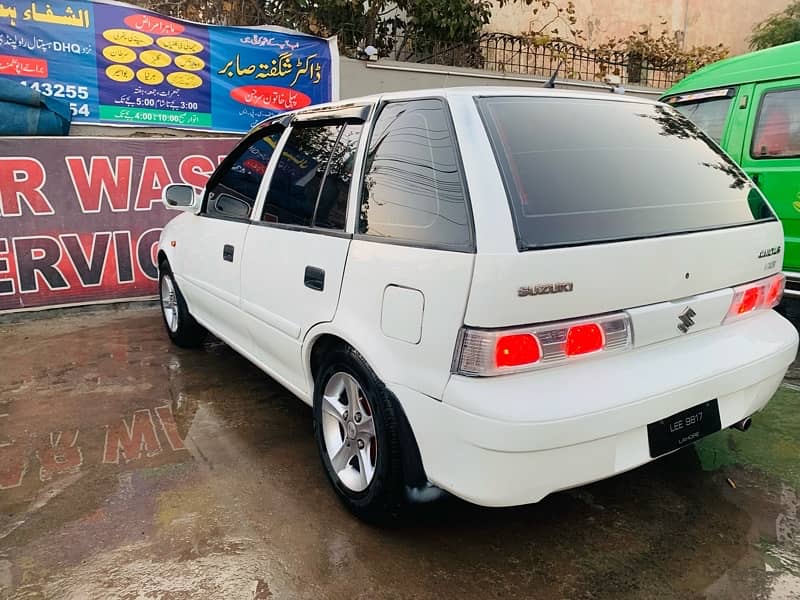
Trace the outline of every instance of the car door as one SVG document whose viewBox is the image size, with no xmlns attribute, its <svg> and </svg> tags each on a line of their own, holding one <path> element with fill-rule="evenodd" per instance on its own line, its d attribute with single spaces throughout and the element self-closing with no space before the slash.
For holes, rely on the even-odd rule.
<svg viewBox="0 0 800 600">
<path fill-rule="evenodd" d="M 207 184 L 201 210 L 176 249 L 181 255 L 182 269 L 176 276 L 194 316 L 216 334 L 230 343 L 241 346 L 247 339 L 239 306 L 240 290 L 240 271 L 245 239 L 250 219 L 269 160 L 283 130 L 282 126 L 274 125 L 247 137 L 222 163 Z"/>
<path fill-rule="evenodd" d="M 783 224 L 785 239 L 784 270 L 800 273 L 800 78 L 787 81 L 757 84 L 748 123 L 748 133 L 745 137 L 740 164 L 753 179 L 764 193 Z"/>
<path fill-rule="evenodd" d="M 327 112 L 324 122 L 296 120 L 276 161 L 270 183 L 258 216 L 250 226 L 245 243 L 242 266 L 241 306 L 246 315 L 254 354 L 270 373 L 288 387 L 304 395 L 307 385 L 301 358 L 302 341 L 307 331 L 315 324 L 332 320 L 337 307 L 342 278 L 351 238 L 346 226 L 353 167 L 360 142 L 363 126 L 363 118 L 339 119 Z"/>
</svg>

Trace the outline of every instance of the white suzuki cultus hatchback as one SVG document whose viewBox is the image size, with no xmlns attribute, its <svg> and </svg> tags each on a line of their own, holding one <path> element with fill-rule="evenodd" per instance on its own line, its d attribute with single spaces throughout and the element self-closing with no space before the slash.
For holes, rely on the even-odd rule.
<svg viewBox="0 0 800 600">
<path fill-rule="evenodd" d="M 210 178 L 202 194 L 183 184 L 166 188 L 165 203 L 184 212 L 165 227 L 159 246 L 161 304 L 168 334 L 180 346 L 195 346 L 209 330 L 313 407 L 315 437 L 327 477 L 345 504 L 360 517 L 374 520 L 397 514 L 408 501 L 429 498 L 442 490 L 483 506 L 505 506 L 536 502 L 548 494 L 627 471 L 727 427 L 748 428 L 751 417 L 766 405 L 798 351 L 796 329 L 773 310 L 783 293 L 781 225 L 760 192 L 718 147 L 670 107 L 641 99 L 545 90 L 474 88 L 388 94 L 302 110 L 268 119 L 247 135 Z"/>
</svg>

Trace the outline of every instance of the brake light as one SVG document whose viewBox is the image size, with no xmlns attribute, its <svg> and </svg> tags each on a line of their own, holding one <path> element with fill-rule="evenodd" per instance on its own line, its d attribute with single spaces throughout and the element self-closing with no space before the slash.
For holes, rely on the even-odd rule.
<svg viewBox="0 0 800 600">
<path fill-rule="evenodd" d="M 569 328 L 567 335 L 565 346 L 565 354 L 568 356 L 574 356 L 594 352 L 602 349 L 605 342 L 603 332 L 600 326 L 594 322 L 589 324 L 577 325 Z"/>
<path fill-rule="evenodd" d="M 535 363 L 540 359 L 541 355 L 538 342 L 534 336 L 530 334 L 513 334 L 499 337 L 496 342 L 495 359 L 495 363 L 498 368 L 507 367 L 513 367 Z"/>
<path fill-rule="evenodd" d="M 615 351 L 630 348 L 632 341 L 632 332 L 629 318 L 624 312 L 580 321 L 562 322 L 527 328 L 519 328 L 511 330 L 480 330 L 467 328 L 463 330 L 454 361 L 453 372 L 469 376 L 490 376 L 552 366 L 574 360 L 591 353 Z"/>
<path fill-rule="evenodd" d="M 761 303 L 762 287 L 753 287 L 745 290 L 742 294 L 741 300 L 739 302 L 735 307 L 737 314 L 744 314 L 753 310 Z"/>
<path fill-rule="evenodd" d="M 764 304 L 771 308 L 777 306 L 780 302 L 783 296 L 786 282 L 785 276 L 781 274 L 773 280 L 768 289 Z"/>
<path fill-rule="evenodd" d="M 771 309 L 779 304 L 782 298 L 785 286 L 785 276 L 781 273 L 765 279 L 734 288 L 734 294 L 728 314 L 725 320 L 726 322 L 743 317 L 755 311 Z"/>
</svg>

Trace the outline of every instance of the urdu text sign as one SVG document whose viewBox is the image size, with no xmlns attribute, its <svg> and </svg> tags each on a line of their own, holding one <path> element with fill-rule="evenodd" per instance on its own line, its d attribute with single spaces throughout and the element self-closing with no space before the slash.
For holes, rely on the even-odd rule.
<svg viewBox="0 0 800 600">
<path fill-rule="evenodd" d="M 154 13 L 119 3 L 53 0 L 47 3 L 18 0 L 0 0 L 0 76 L 8 76 L 44 94 L 70 103 L 74 122 L 120 125 L 161 126 L 221 131 L 244 132 L 263 119 L 280 112 L 332 100 L 338 95 L 336 42 L 278 29 L 209 26 L 160 16 Z"/>
</svg>

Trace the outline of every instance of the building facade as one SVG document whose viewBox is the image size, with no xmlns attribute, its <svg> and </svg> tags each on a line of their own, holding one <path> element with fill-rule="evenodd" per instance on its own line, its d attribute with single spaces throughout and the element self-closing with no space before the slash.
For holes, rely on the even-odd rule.
<svg viewBox="0 0 800 600">
<path fill-rule="evenodd" d="M 595 47 L 611 38 L 620 38 L 647 27 L 653 36 L 658 36 L 664 27 L 660 23 L 666 20 L 666 27 L 674 32 L 686 49 L 694 46 L 723 44 L 730 49 L 731 55 L 749 52 L 748 39 L 754 26 L 772 14 L 780 11 L 790 4 L 788 0 L 573 0 L 578 20 L 576 27 L 583 30 L 587 45 Z M 487 27 L 488 31 L 518 34 L 537 29 L 554 15 L 554 8 L 540 10 L 538 16 L 532 13 L 537 4 L 527 6 L 524 1 L 520 0 L 501 8 L 495 7 L 492 21 Z M 567 33 L 563 23 L 556 22 L 552 26 L 558 28 L 560 34 Z M 555 4 L 566 7 L 568 0 L 555 0 Z"/>
</svg>

